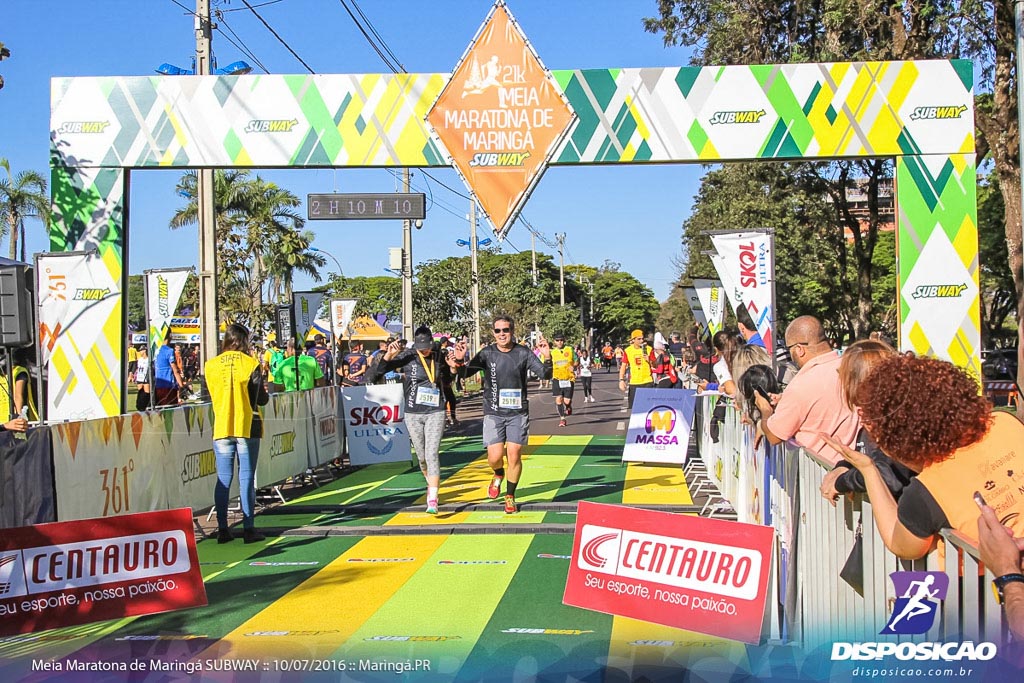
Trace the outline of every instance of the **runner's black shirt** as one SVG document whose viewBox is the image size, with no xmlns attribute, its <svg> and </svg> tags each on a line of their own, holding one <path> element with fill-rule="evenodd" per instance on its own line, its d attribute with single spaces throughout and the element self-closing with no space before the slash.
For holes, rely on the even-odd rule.
<svg viewBox="0 0 1024 683">
<path fill-rule="evenodd" d="M 553 366 L 550 356 L 547 361 L 541 361 L 528 347 L 516 343 L 507 353 L 502 351 L 493 343 L 481 349 L 466 366 L 466 377 L 471 376 L 479 371 L 484 371 L 483 388 L 483 415 L 502 415 L 529 414 L 526 373 L 528 369 L 543 380 L 551 379 Z M 513 390 L 518 388 L 521 392 L 522 408 L 499 408 L 499 390 Z"/>
<path fill-rule="evenodd" d="M 444 411 L 444 402 L 441 365 L 447 366 L 446 360 L 438 352 L 436 344 L 430 356 L 424 358 L 426 366 L 422 363 L 417 351 L 410 349 L 402 351 L 389 361 L 381 356 L 378 362 L 371 365 L 367 372 L 367 384 L 373 383 L 377 377 L 391 371 L 401 370 L 403 378 L 404 398 L 406 413 L 431 413 Z M 425 389 L 434 389 L 438 391 L 439 405 L 433 406 L 416 402 L 417 392 L 421 387 Z M 429 377 L 432 372 L 433 382 Z"/>
</svg>

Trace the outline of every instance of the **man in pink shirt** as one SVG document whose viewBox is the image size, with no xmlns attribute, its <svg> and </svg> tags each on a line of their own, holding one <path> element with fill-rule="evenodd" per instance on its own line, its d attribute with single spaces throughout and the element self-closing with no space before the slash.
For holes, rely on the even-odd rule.
<svg viewBox="0 0 1024 683">
<path fill-rule="evenodd" d="M 763 418 L 757 424 L 758 437 L 763 436 L 773 445 L 792 439 L 802 446 L 834 464 L 843 457 L 824 442 L 817 434 L 824 432 L 844 444 L 853 446 L 860 427 L 859 417 L 843 402 L 838 371 L 841 358 L 826 340 L 821 322 L 813 316 L 800 316 L 786 328 L 785 344 L 795 363 L 800 369 L 774 406 L 759 394 L 754 398 Z"/>
</svg>

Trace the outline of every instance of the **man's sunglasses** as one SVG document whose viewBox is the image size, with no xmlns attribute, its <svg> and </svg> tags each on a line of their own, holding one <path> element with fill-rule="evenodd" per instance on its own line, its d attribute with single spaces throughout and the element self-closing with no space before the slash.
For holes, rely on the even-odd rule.
<svg viewBox="0 0 1024 683">
<path fill-rule="evenodd" d="M 493 332 L 496 334 L 503 334 L 512 332 L 510 327 L 505 327 L 503 328 L 493 328 Z"/>
</svg>

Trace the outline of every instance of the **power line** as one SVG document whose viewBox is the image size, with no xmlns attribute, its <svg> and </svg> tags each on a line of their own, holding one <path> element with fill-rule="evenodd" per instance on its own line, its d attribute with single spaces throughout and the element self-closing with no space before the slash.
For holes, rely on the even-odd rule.
<svg viewBox="0 0 1024 683">
<path fill-rule="evenodd" d="M 251 49 L 249 49 L 242 39 L 227 22 L 220 9 L 217 9 L 219 23 L 217 29 L 221 36 L 256 63 L 256 65 L 269 75 L 269 71 L 258 58 Z M 234 37 L 238 41 L 237 43 L 220 28 L 222 24 Z"/>
<path fill-rule="evenodd" d="M 241 0 L 245 5 L 289 52 L 312 74 L 316 73 L 288 44 L 263 18 L 249 3 L 247 0 Z"/>
<path fill-rule="evenodd" d="M 395 73 L 399 73 L 399 68 L 392 64 L 387 56 L 368 33 L 352 11 L 345 0 L 338 0 L 342 5 L 362 35 L 384 63 L 390 69 Z M 402 71 L 405 71 L 403 66 Z"/>
<path fill-rule="evenodd" d="M 377 39 L 382 47 L 399 67 L 401 72 L 405 73 L 407 70 L 377 31 L 372 23 L 363 12 L 356 1 L 357 0 L 351 0 L 353 6 L 366 23 L 370 30 Z"/>
<path fill-rule="evenodd" d="M 269 0 L 269 1 L 254 5 L 252 6 L 256 8 L 263 7 L 271 5 L 276 4 L 284 0 Z M 243 11 L 243 8 L 236 8 L 232 9 L 217 10 L 221 12 L 226 12 Z"/>
</svg>

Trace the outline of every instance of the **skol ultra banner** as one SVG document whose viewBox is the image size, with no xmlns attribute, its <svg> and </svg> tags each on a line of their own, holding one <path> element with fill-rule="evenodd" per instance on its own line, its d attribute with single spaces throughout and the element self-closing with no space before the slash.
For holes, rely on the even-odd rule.
<svg viewBox="0 0 1024 683">
<path fill-rule="evenodd" d="M 353 317 L 355 307 L 357 300 L 353 299 L 331 300 L 331 330 L 335 340 L 348 337 L 350 333 L 350 327 Z"/>
<path fill-rule="evenodd" d="M 771 562 L 773 528 L 763 526 L 583 501 L 579 503 L 574 544 L 563 599 L 564 604 L 754 644 L 760 643 Z"/>
<path fill-rule="evenodd" d="M 6 530 L 0 540 L 0 615 L 0 635 L 30 633 L 60 627 L 207 605 L 207 599 L 198 560 L 191 509 L 179 509 L 122 516 L 115 520 L 97 519 L 38 525 Z"/>
<path fill-rule="evenodd" d="M 426 117 L 449 153 L 451 160 L 491 220 L 500 238 L 506 234 L 531 189 L 541 176 L 548 160 L 573 120 L 573 113 L 559 85 L 545 68 L 506 6 L 499 2 L 490 12 L 449 81 Z"/>
<path fill-rule="evenodd" d="M 721 282 L 705 279 L 694 279 L 693 285 L 700 300 L 701 307 L 706 317 L 709 331 L 713 335 L 721 329 L 723 322 L 725 309 L 723 300 L 724 292 Z"/>
<path fill-rule="evenodd" d="M 764 232 L 733 232 L 735 233 L 712 234 L 711 239 L 730 281 L 736 285 L 741 305 L 747 308 L 769 353 L 774 349 L 774 263 L 772 234 Z"/>
<path fill-rule="evenodd" d="M 52 420 L 75 420 L 119 414 L 122 376 L 121 347 L 123 339 L 120 315 L 120 284 L 97 251 L 39 254 L 36 259 L 37 297 L 41 360 L 49 375 L 47 395 L 47 419 Z"/>
<path fill-rule="evenodd" d="M 404 394 L 402 385 L 397 384 L 342 387 L 345 415 L 345 425 L 351 465 L 359 465 L 407 460 L 411 458 L 411 443 L 404 419 Z"/>
<path fill-rule="evenodd" d="M 709 322 L 702 306 L 702 303 L 697 290 L 692 287 L 682 287 L 684 295 L 695 321 L 700 329 L 698 333 L 698 337 L 703 337 L 708 327 Z"/>
<path fill-rule="evenodd" d="M 170 332 L 171 322 L 188 278 L 192 269 L 156 269 L 145 271 L 145 293 L 150 345 L 150 356 L 155 358 L 156 350 L 163 344 L 166 337 Z"/>
<path fill-rule="evenodd" d="M 638 389 L 630 417 L 622 459 L 628 461 L 684 464 L 695 410 L 695 392 L 691 390 L 665 389 Z"/>
<path fill-rule="evenodd" d="M 323 293 L 313 292 L 293 292 L 293 301 L 294 319 L 296 327 L 295 335 L 300 341 L 305 339 L 315 322 L 319 309 L 324 297 Z"/>
</svg>

